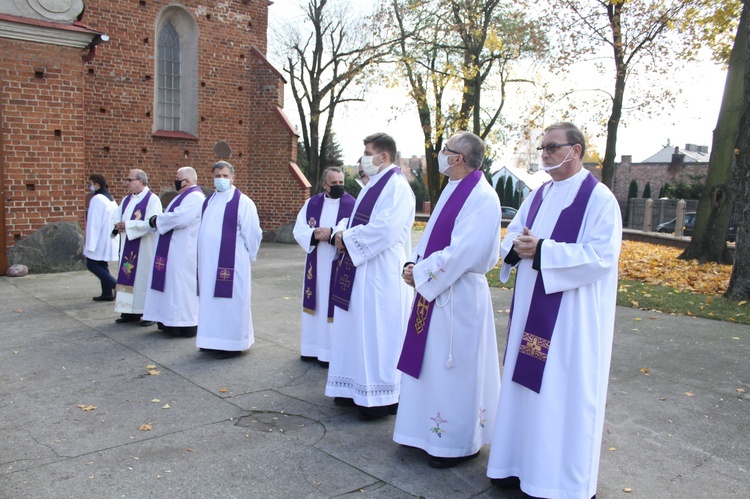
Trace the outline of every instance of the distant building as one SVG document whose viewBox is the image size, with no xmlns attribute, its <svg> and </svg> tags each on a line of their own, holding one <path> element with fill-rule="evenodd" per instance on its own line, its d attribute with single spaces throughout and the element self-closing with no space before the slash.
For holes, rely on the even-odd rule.
<svg viewBox="0 0 750 499">
<path fill-rule="evenodd" d="M 492 183 L 496 190 L 500 181 L 504 187 L 506 180 L 510 176 L 514 190 L 518 190 L 520 182 L 521 194 L 521 199 L 525 199 L 531 192 L 539 187 L 545 182 L 551 179 L 550 175 L 546 172 L 537 168 L 532 169 L 528 169 L 508 166 L 504 166 L 492 174 Z"/>
<path fill-rule="evenodd" d="M 691 184 L 701 177 L 705 179 L 708 171 L 709 152 L 707 146 L 699 146 L 691 144 L 687 144 L 685 149 L 681 151 L 678 147 L 668 146 L 639 163 L 633 163 L 631 155 L 623 155 L 620 162 L 615 164 L 615 171 L 612 190 L 620 203 L 626 203 L 629 189 L 632 180 L 636 180 L 638 187 L 638 197 L 641 197 L 646 184 L 650 182 L 651 190 L 651 198 L 656 200 L 662 187 L 667 183 L 674 185 L 680 182 Z M 592 164 L 585 164 L 585 167 L 601 180 L 601 169 Z"/>
</svg>

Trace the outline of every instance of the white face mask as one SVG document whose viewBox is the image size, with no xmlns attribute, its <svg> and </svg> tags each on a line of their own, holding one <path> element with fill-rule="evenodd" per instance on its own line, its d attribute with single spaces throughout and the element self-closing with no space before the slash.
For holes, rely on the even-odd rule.
<svg viewBox="0 0 750 499">
<path fill-rule="evenodd" d="M 572 159 L 568 159 L 568 157 L 572 151 L 572 147 L 571 146 L 563 161 L 560 163 L 556 165 L 552 166 L 546 166 L 542 165 L 541 168 L 544 171 L 548 171 L 556 169 L 560 167 L 565 163 L 571 161 L 572 161 Z"/>
<path fill-rule="evenodd" d="M 224 178 L 214 178 L 214 184 L 217 190 L 217 191 L 222 192 L 227 191 L 231 187 L 231 183 L 230 179 Z"/>
<path fill-rule="evenodd" d="M 439 172 L 443 174 L 443 175 L 447 175 L 447 170 L 452 167 L 449 164 L 448 158 L 451 156 L 445 155 L 441 150 L 438 154 L 438 164 Z"/>
<path fill-rule="evenodd" d="M 96 190 L 95 186 L 94 185 L 90 185 L 90 190 L 91 192 L 95 192 Z"/>
<path fill-rule="evenodd" d="M 375 166 L 373 163 L 373 156 L 362 156 L 360 161 L 361 161 L 362 170 L 369 176 L 376 175 L 379 171 L 379 170 L 382 165 Z"/>
</svg>

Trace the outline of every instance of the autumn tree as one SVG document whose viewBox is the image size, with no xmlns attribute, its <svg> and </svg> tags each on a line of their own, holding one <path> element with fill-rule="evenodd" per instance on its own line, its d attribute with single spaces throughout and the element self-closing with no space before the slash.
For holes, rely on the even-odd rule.
<svg viewBox="0 0 750 499">
<path fill-rule="evenodd" d="M 376 38 L 377 30 L 372 29 L 378 15 L 362 16 L 359 8 L 353 8 L 347 2 L 332 0 L 308 0 L 303 10 L 303 21 L 288 22 L 276 30 L 276 36 L 284 54 L 284 67 L 296 105 L 301 125 L 302 139 L 307 165 L 307 177 L 316 189 L 320 189 L 320 174 L 327 165 L 325 159 L 329 157 L 328 149 L 332 143 L 330 137 L 337 107 L 347 102 L 363 100 L 364 87 L 357 84 L 365 81 L 363 74 L 366 69 L 382 60 L 387 51 L 388 42 Z"/>
<path fill-rule="evenodd" d="M 616 154 L 617 136 L 626 102 L 626 89 L 631 80 L 647 73 L 653 75 L 666 74 L 672 61 L 677 58 L 675 54 L 684 46 L 685 41 L 683 36 L 668 36 L 676 26 L 685 26 L 678 22 L 688 6 L 700 0 L 552 0 L 545 12 L 559 38 L 558 48 L 560 57 L 555 60 L 557 70 L 567 71 L 571 63 L 594 59 L 601 72 L 611 72 L 614 85 L 610 90 L 602 90 L 608 97 L 610 105 L 606 126 L 606 144 L 602 166 L 602 182 L 612 189 Z M 650 86 L 630 99 L 632 106 L 641 108 L 651 102 L 666 103 L 670 94 L 670 88 L 661 89 L 657 86 Z M 603 54 L 609 59 L 608 63 L 601 62 Z M 639 74 L 638 68 L 647 70 Z"/>
<path fill-rule="evenodd" d="M 437 154 L 446 138 L 454 131 L 468 130 L 486 139 L 500 120 L 507 95 L 507 86 L 515 82 L 512 71 L 514 62 L 529 57 L 538 57 L 542 50 L 545 38 L 539 27 L 528 20 L 522 10 L 497 0 L 445 0 L 441 1 L 391 0 L 394 24 L 399 41 L 396 52 L 398 63 L 409 86 L 410 95 L 416 105 L 424 138 L 429 193 L 434 206 L 440 192 Z M 486 98 L 489 90 L 492 98 Z"/>
<path fill-rule="evenodd" d="M 744 200 L 741 207 L 737 230 L 733 269 L 728 288 L 724 296 L 734 300 L 750 300 L 750 203 L 747 202 L 750 198 L 750 92 L 744 91 L 743 96 L 743 118 L 739 126 L 738 149 L 732 184 L 735 188 L 736 198 Z M 750 30 L 738 31 L 737 38 L 744 37 L 744 89 L 750 89 Z M 742 19 L 746 24 L 748 13 L 748 0 L 744 0 Z"/>
<path fill-rule="evenodd" d="M 739 22 L 731 51 L 729 55 L 725 86 L 716 127 L 714 131 L 707 175 L 697 210 L 696 223 L 690 244 L 679 257 L 685 259 L 697 259 L 702 262 L 708 261 L 729 263 L 733 262 L 728 250 L 725 236 L 729 223 L 738 185 L 731 180 L 736 160 L 735 152 L 738 147 L 739 128 L 743 112 L 743 101 L 745 90 L 746 43 L 748 28 L 748 7 L 746 2 L 742 8 L 738 0 L 723 0 L 715 4 L 716 9 L 696 13 L 696 22 L 703 25 L 714 26 L 724 26 L 724 30 L 731 30 L 738 17 Z M 718 59 L 727 52 L 719 45 L 714 52 L 714 57 Z"/>
</svg>

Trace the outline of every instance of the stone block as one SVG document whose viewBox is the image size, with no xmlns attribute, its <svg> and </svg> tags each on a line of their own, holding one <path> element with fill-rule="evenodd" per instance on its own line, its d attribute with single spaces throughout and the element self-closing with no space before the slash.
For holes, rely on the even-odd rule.
<svg viewBox="0 0 750 499">
<path fill-rule="evenodd" d="M 84 243 L 84 233 L 77 223 L 64 221 L 47 224 L 27 237 L 16 243 L 8 252 L 8 260 L 9 266 L 20 264 L 27 266 L 30 273 L 45 273 L 64 272 L 85 269 L 85 260 L 82 254 Z"/>
</svg>

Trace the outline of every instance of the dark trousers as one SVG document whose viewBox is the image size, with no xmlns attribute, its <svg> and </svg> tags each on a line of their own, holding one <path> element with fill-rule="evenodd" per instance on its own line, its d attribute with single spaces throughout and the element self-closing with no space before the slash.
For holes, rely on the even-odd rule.
<svg viewBox="0 0 750 499">
<path fill-rule="evenodd" d="M 87 269 L 95 275 L 100 280 L 102 289 L 101 296 L 107 297 L 111 297 L 116 286 L 116 279 L 109 273 L 108 262 L 102 261 L 98 261 L 87 258 Z"/>
</svg>

